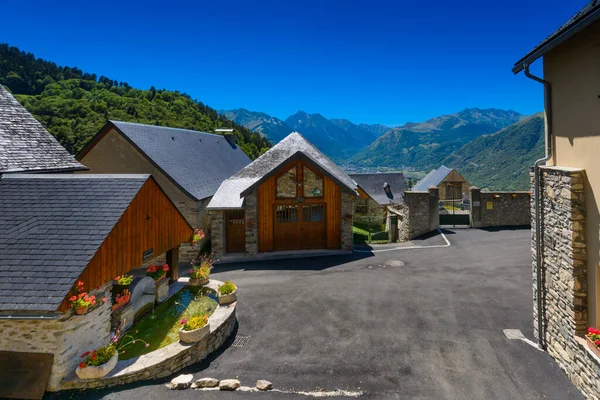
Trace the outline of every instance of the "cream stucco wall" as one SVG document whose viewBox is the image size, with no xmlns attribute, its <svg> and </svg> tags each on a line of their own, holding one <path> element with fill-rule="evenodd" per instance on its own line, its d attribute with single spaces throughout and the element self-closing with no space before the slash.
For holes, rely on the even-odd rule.
<svg viewBox="0 0 600 400">
<path fill-rule="evenodd" d="M 177 207 L 192 227 L 203 229 L 209 238 L 210 225 L 209 218 L 206 208 L 211 198 L 195 201 L 180 189 L 122 136 L 112 129 L 79 161 L 90 169 L 83 173 L 105 173 L 134 174 L 138 173 L 151 174 L 170 199 Z M 180 249 L 180 261 L 188 261 L 196 256 L 197 252 L 192 246 L 182 245 Z M 155 262 L 162 261 L 164 257 L 151 261 Z"/>
<path fill-rule="evenodd" d="M 589 325 L 600 326 L 600 295 L 600 275 L 598 271 L 600 260 L 600 217 L 598 209 L 600 201 L 600 22 L 596 23 L 544 56 L 544 78 L 552 84 L 553 140 L 553 159 L 547 164 L 585 169 L 586 176 L 585 189 L 587 214 L 586 219 L 586 239 L 589 289 L 588 287 Z"/>
</svg>

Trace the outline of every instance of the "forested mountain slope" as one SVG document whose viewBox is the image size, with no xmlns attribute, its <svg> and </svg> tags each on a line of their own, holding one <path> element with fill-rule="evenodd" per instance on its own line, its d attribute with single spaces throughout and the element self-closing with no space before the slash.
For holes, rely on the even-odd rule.
<svg viewBox="0 0 600 400">
<path fill-rule="evenodd" d="M 77 153 L 88 140 L 105 124 L 108 119 L 142 123 L 212 132 L 217 128 L 234 128 L 238 144 L 251 158 L 255 158 L 271 146 L 268 140 L 261 135 L 218 115 L 217 111 L 193 99 L 189 95 L 176 91 L 158 90 L 153 87 L 148 90 L 136 89 L 124 82 L 118 82 L 106 77 L 84 72 L 78 68 L 62 67 L 5 44 L 0 44 L 0 83 L 9 89 L 22 104 L 73 154 Z"/>
</svg>

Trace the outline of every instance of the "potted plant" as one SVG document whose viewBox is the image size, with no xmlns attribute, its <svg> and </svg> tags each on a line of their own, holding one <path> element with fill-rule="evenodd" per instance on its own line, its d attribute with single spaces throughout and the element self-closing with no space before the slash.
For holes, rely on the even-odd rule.
<svg viewBox="0 0 600 400">
<path fill-rule="evenodd" d="M 588 330 L 588 334 L 585 335 L 588 346 L 598 357 L 600 357 L 600 330 L 589 326 Z"/>
<path fill-rule="evenodd" d="M 201 240 L 205 238 L 205 234 L 202 229 L 200 229 L 196 228 L 195 230 L 194 228 L 194 233 L 192 237 L 192 246 L 196 246 Z"/>
<path fill-rule="evenodd" d="M 218 287 L 219 297 L 219 305 L 227 305 L 232 303 L 236 301 L 237 297 L 236 298 L 237 292 L 237 286 L 230 281 L 226 281 Z"/>
<path fill-rule="evenodd" d="M 169 270 L 170 270 L 169 266 L 166 263 L 161 266 L 156 266 L 152 264 L 149 265 L 146 271 L 146 275 L 151 277 L 153 278 L 155 282 L 157 282 L 164 278 Z"/>
<path fill-rule="evenodd" d="M 84 286 L 84 282 L 78 281 L 75 288 L 73 290 L 73 295 L 69 299 L 70 305 L 75 311 L 76 315 L 83 315 L 87 312 L 89 308 L 94 306 L 96 303 L 96 297 L 87 293 L 83 290 Z"/>
<path fill-rule="evenodd" d="M 125 274 L 125 275 L 115 277 L 114 280 L 113 284 L 112 291 L 114 294 L 118 294 L 123 292 L 123 290 L 128 289 L 129 285 L 132 283 L 133 279 L 133 275 L 129 275 Z"/>
<path fill-rule="evenodd" d="M 79 365 L 75 372 L 80 379 L 90 379 L 101 378 L 107 375 L 114 369 L 118 361 L 118 352 L 115 342 L 91 352 L 85 352 L 80 356 L 84 359 Z"/>
<path fill-rule="evenodd" d="M 179 333 L 180 341 L 186 343 L 192 343 L 200 341 L 203 338 L 210 332 L 210 328 L 208 320 L 208 315 L 201 316 L 192 316 L 189 320 L 183 319 L 181 321 L 181 327 Z"/>
<path fill-rule="evenodd" d="M 112 307 L 112 311 L 115 311 L 123 306 L 129 302 L 131 296 L 131 292 L 127 289 L 124 289 L 123 291 L 115 296 L 115 300 L 113 305 Z"/>
<path fill-rule="evenodd" d="M 194 286 L 199 286 L 207 284 L 209 281 L 209 276 L 214 262 L 213 257 L 213 253 L 209 255 L 202 255 L 198 261 L 194 260 L 191 261 L 192 267 L 190 270 L 190 274 L 189 285 Z"/>
</svg>

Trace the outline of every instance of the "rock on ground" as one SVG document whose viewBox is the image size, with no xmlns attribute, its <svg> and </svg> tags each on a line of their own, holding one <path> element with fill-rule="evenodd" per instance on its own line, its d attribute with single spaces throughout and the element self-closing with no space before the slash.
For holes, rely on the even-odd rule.
<svg viewBox="0 0 600 400">
<path fill-rule="evenodd" d="M 218 379 L 210 378 L 200 378 L 202 379 L 198 379 L 195 383 L 198 388 L 212 387 L 216 387 L 219 386 L 220 381 Z"/>
<path fill-rule="evenodd" d="M 170 383 L 166 386 L 173 390 L 180 390 L 189 388 L 191 384 L 193 379 L 193 375 L 189 374 L 184 374 L 176 377 L 172 379 Z"/>
<path fill-rule="evenodd" d="M 232 391 L 238 389 L 241 385 L 240 381 L 236 379 L 224 379 L 226 380 L 221 380 L 219 384 L 219 389 L 222 390 Z"/>
<path fill-rule="evenodd" d="M 266 391 L 272 389 L 272 384 L 270 381 L 264 380 L 258 380 L 256 383 L 256 388 L 262 391 Z"/>
</svg>

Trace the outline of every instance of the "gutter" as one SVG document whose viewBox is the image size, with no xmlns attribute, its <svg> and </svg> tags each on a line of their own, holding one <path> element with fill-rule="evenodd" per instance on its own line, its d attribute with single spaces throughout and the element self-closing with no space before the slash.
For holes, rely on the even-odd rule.
<svg viewBox="0 0 600 400">
<path fill-rule="evenodd" d="M 535 218 L 536 274 L 537 306 L 538 345 L 543 351 L 546 348 L 544 340 L 542 313 L 542 261 L 541 263 L 542 255 L 541 227 L 540 223 L 541 219 L 540 180 L 540 165 L 550 159 L 552 155 L 552 136 L 553 132 L 552 115 L 552 95 L 550 82 L 531 74 L 529 70 L 529 64 L 523 64 L 524 73 L 529 78 L 544 85 L 545 89 L 544 93 L 545 99 L 546 122 L 547 126 L 546 131 L 546 153 L 545 157 L 536 160 L 534 164 L 534 188 L 535 210 Z"/>
<path fill-rule="evenodd" d="M 30 315 L 0 315 L 0 320 L 53 320 L 58 319 L 60 315 L 36 315 L 38 316 Z"/>
</svg>

